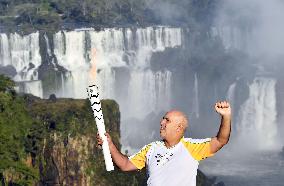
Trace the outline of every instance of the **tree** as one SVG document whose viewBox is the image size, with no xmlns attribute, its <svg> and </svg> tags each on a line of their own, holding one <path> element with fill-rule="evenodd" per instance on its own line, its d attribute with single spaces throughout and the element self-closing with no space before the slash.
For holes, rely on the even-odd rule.
<svg viewBox="0 0 284 186">
<path fill-rule="evenodd" d="M 10 78 L 3 75 L 0 75 L 0 92 L 11 91 L 14 89 L 15 84 Z"/>
</svg>

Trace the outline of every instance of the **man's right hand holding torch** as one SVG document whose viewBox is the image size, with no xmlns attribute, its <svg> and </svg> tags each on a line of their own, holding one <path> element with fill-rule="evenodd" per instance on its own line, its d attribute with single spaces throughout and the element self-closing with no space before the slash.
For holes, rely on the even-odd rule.
<svg viewBox="0 0 284 186">
<path fill-rule="evenodd" d="M 131 162 L 126 155 L 123 155 L 117 148 L 113 142 L 109 134 L 110 133 L 105 133 L 105 135 L 107 139 L 107 143 L 108 143 L 111 155 L 114 162 L 122 171 L 130 171 L 137 170 L 137 169 Z M 97 147 L 100 148 L 102 147 L 102 145 L 104 142 L 98 133 L 97 134 L 96 138 L 97 140 Z"/>
</svg>

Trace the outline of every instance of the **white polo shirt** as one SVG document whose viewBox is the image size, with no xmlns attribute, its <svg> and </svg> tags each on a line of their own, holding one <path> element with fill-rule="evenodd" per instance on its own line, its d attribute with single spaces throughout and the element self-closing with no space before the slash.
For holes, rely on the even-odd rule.
<svg viewBox="0 0 284 186">
<path fill-rule="evenodd" d="M 210 144 L 211 138 L 201 139 L 182 138 L 178 144 L 173 147 L 169 148 L 166 147 L 163 141 L 159 141 L 153 142 L 143 147 L 140 151 L 129 158 L 132 163 L 139 169 L 141 169 L 146 166 L 148 176 L 147 185 L 158 186 L 196 186 L 196 178 L 199 161 L 213 155 L 210 151 Z"/>
</svg>

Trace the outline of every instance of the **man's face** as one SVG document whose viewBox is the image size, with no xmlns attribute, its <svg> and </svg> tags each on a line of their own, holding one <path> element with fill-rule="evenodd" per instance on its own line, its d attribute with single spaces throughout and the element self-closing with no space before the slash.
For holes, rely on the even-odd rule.
<svg viewBox="0 0 284 186">
<path fill-rule="evenodd" d="M 169 112 L 161 119 L 160 126 L 160 135 L 162 139 L 165 139 L 169 137 L 173 137 L 178 134 L 177 133 L 178 123 L 179 125 L 178 119 L 175 113 L 171 112 Z"/>
</svg>

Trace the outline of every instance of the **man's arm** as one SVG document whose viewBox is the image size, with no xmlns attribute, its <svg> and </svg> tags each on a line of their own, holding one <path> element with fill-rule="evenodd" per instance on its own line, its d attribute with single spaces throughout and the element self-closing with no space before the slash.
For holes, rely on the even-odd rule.
<svg viewBox="0 0 284 186">
<path fill-rule="evenodd" d="M 210 143 L 210 145 L 211 153 L 215 153 L 228 143 L 230 137 L 231 127 L 231 110 L 230 105 L 228 102 L 225 101 L 221 102 L 217 102 L 215 105 L 215 111 L 221 115 L 221 122 L 219 130 L 216 137 L 213 137 Z"/>
<path fill-rule="evenodd" d="M 112 140 L 109 134 L 107 133 L 105 133 L 109 146 L 111 155 L 114 162 L 122 171 L 132 171 L 137 170 L 136 166 L 132 164 L 130 160 L 129 160 L 127 156 L 123 155 L 117 148 L 112 141 Z M 98 146 L 101 146 L 103 143 L 103 141 L 101 137 L 97 133 L 97 138 Z"/>
</svg>

